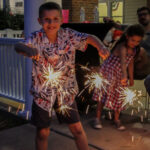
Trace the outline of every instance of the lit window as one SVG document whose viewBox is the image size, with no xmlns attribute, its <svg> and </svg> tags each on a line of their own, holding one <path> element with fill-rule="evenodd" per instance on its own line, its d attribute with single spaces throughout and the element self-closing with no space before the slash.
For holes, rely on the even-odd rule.
<svg viewBox="0 0 150 150">
<path fill-rule="evenodd" d="M 23 2 L 16 2 L 15 5 L 17 7 L 22 7 L 23 6 Z"/>
<path fill-rule="evenodd" d="M 98 9 L 99 7 L 99 14 L 100 18 L 99 21 L 102 22 L 103 22 L 103 18 L 105 17 L 109 17 L 113 19 L 115 21 L 119 21 L 117 22 L 123 23 L 123 0 L 111 1 L 103 0 L 99 0 Z"/>
</svg>

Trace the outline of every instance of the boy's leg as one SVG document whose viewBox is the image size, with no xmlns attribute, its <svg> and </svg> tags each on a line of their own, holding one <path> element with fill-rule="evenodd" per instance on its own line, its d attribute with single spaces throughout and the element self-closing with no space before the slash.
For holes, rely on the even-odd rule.
<svg viewBox="0 0 150 150">
<path fill-rule="evenodd" d="M 47 150 L 48 148 L 48 137 L 50 133 L 50 128 L 37 128 L 36 133 L 36 150 Z"/>
<path fill-rule="evenodd" d="M 57 117 L 61 124 L 63 122 L 67 124 L 69 128 L 75 139 L 76 144 L 78 149 L 81 150 L 89 150 L 88 145 L 87 138 L 86 136 L 83 128 L 80 121 L 80 118 L 77 107 L 75 100 L 71 106 L 68 106 L 72 109 L 68 109 L 67 114 L 65 115 L 62 114 L 57 112 L 58 106 L 56 102 L 56 105 L 54 107 L 56 111 Z"/>
<path fill-rule="evenodd" d="M 78 150 L 89 150 L 87 139 L 86 135 L 82 126 L 81 122 L 76 122 L 78 123 L 69 124 L 68 126 L 75 139 L 75 140 Z"/>
<path fill-rule="evenodd" d="M 46 111 L 41 108 L 33 101 L 32 108 L 32 112 L 31 123 L 36 126 L 36 133 L 35 142 L 36 150 L 47 150 L 48 146 L 48 137 L 50 133 L 50 121 L 49 112 Z"/>
</svg>

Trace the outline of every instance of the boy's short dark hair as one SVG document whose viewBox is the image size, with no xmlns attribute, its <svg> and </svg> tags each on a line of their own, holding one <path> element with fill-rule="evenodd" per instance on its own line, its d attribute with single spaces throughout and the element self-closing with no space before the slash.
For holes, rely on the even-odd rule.
<svg viewBox="0 0 150 150">
<path fill-rule="evenodd" d="M 150 15 L 150 8 L 149 8 L 145 6 L 141 7 L 137 9 L 137 14 L 140 12 L 146 10 Z"/>
<path fill-rule="evenodd" d="M 54 2 L 48 2 L 43 4 L 39 7 L 39 18 L 42 18 L 43 11 L 48 10 L 57 10 L 61 13 L 59 14 L 62 15 L 62 11 L 60 6 L 58 6 L 60 5 Z"/>
</svg>

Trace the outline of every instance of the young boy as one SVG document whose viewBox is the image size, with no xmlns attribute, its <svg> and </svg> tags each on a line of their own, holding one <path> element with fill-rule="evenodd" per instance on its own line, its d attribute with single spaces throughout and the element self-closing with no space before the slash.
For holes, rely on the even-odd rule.
<svg viewBox="0 0 150 150">
<path fill-rule="evenodd" d="M 57 116 L 60 121 L 67 123 L 70 130 L 74 136 L 76 144 L 79 150 L 88 150 L 88 144 L 86 136 L 81 124 L 78 113 L 76 104 L 74 100 L 75 97 L 78 92 L 77 82 L 75 76 L 75 51 L 76 49 L 84 51 L 88 43 L 92 45 L 92 46 L 96 47 L 98 51 L 100 56 L 104 59 L 110 54 L 104 48 L 102 43 L 99 39 L 94 36 L 72 30 L 68 28 L 64 29 L 60 27 L 62 23 L 62 18 L 61 9 L 59 5 L 53 2 L 49 2 L 40 6 L 39 11 L 39 17 L 38 19 L 39 23 L 43 28 L 39 31 L 35 32 L 28 38 L 22 42 L 15 45 L 15 48 L 17 52 L 29 57 L 33 59 L 32 84 L 31 91 L 34 98 L 32 108 L 32 115 L 31 120 L 37 128 L 36 137 L 36 150 L 47 150 L 48 144 L 48 137 L 50 133 L 50 113 L 53 107 L 58 111 L 58 105 L 61 103 L 65 104 L 71 108 L 68 111 L 69 115 L 64 115 L 57 112 Z M 67 96 L 62 100 L 60 101 L 60 96 L 58 92 L 57 86 L 46 85 L 46 81 L 47 82 L 44 76 L 45 72 L 49 66 L 50 64 L 56 72 L 60 67 L 63 73 L 62 78 L 65 79 L 62 85 L 62 89 L 66 91 L 75 91 L 73 92 L 68 92 Z"/>
</svg>

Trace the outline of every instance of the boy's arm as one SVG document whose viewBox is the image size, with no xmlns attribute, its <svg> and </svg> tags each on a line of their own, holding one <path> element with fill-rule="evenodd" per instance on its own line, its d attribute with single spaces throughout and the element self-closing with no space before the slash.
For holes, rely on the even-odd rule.
<svg viewBox="0 0 150 150">
<path fill-rule="evenodd" d="M 133 62 L 134 64 L 134 60 L 133 58 L 128 66 L 129 80 L 130 87 L 131 86 L 135 85 L 134 84 L 134 77 L 133 76 L 134 66 Z"/>
<path fill-rule="evenodd" d="M 39 57 L 38 52 L 39 51 L 35 48 L 32 48 L 22 43 L 17 43 L 16 45 L 15 43 L 15 48 L 16 52 L 25 56 L 29 57 L 33 59 L 37 59 L 37 61 Z"/>
<path fill-rule="evenodd" d="M 87 40 L 87 44 L 89 44 L 96 48 L 97 49 L 99 54 L 104 60 L 109 56 L 109 52 L 107 48 L 106 50 L 106 48 L 102 42 L 103 41 L 99 40 L 100 39 L 93 35 L 88 35 Z"/>
<path fill-rule="evenodd" d="M 122 85 L 128 84 L 127 83 L 127 72 L 126 59 L 126 48 L 121 46 L 120 49 L 120 54 L 121 66 L 122 74 L 121 81 Z"/>
</svg>

